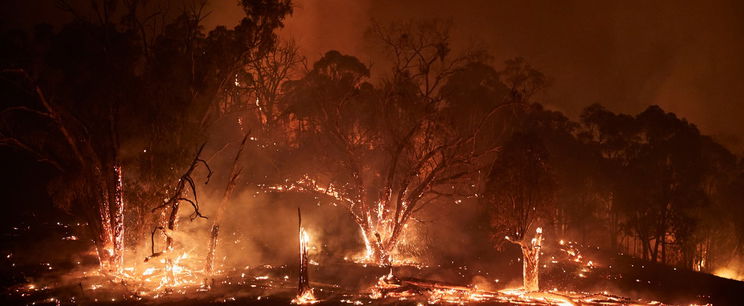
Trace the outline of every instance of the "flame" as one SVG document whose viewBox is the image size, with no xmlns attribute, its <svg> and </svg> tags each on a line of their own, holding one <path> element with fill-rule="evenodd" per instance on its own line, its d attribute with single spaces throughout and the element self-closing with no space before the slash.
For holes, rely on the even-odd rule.
<svg viewBox="0 0 744 306">
<path fill-rule="evenodd" d="M 314 304 L 319 302 L 321 302 L 315 298 L 312 288 L 308 290 L 305 290 L 302 295 L 299 295 L 290 302 L 293 304 L 301 305 L 310 304 Z"/>
<path fill-rule="evenodd" d="M 308 245 L 310 241 L 310 237 L 307 231 L 303 229 L 302 230 L 302 237 L 301 235 L 302 242 L 304 245 Z"/>
<path fill-rule="evenodd" d="M 553 305 L 581 305 L 585 304 L 622 305 L 632 304 L 637 305 L 655 305 L 659 302 L 650 302 L 634 301 L 629 299 L 611 295 L 606 292 L 600 293 L 567 292 L 555 290 L 530 292 L 522 288 L 513 288 L 496 291 L 481 290 L 475 286 L 471 287 L 444 285 L 436 283 L 424 283 L 416 281 L 399 281 L 390 274 L 381 277 L 376 285 L 372 288 L 369 296 L 371 299 L 396 298 L 401 301 L 405 301 L 420 298 L 425 298 L 428 304 L 450 304 L 489 303 L 523 304 L 538 305 L 546 304 Z M 410 288 L 405 290 L 402 288 Z"/>
<path fill-rule="evenodd" d="M 729 267 L 722 267 L 717 269 L 712 273 L 715 275 L 724 278 L 735 280 L 744 281 L 744 273 L 741 273 L 741 272 Z"/>
</svg>

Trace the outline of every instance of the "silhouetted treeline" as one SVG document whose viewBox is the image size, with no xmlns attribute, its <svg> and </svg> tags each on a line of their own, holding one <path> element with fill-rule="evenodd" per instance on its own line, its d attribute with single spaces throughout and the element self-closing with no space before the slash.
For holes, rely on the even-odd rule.
<svg viewBox="0 0 744 306">
<path fill-rule="evenodd" d="M 509 137 L 490 175 L 488 204 L 495 203 L 496 219 L 502 219 L 504 206 L 514 203 L 536 207 L 541 221 L 552 225 L 556 238 L 571 239 L 612 248 L 642 258 L 702 270 L 726 264 L 741 251 L 744 229 L 738 217 L 742 212 L 741 197 L 743 168 L 741 159 L 707 136 L 701 134 L 694 125 L 654 105 L 636 115 L 616 114 L 596 104 L 586 107 L 577 123 L 569 120 L 558 112 L 545 110 L 536 104 L 519 114 L 521 127 Z M 514 190 L 520 190 L 521 195 L 513 195 Z"/>
</svg>

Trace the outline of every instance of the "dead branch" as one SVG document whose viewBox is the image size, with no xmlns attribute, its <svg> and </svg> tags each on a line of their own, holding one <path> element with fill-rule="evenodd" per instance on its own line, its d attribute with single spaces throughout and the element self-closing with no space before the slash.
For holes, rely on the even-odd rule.
<svg viewBox="0 0 744 306">
<path fill-rule="evenodd" d="M 167 234 L 162 226 L 157 226 L 151 233 L 151 255 L 145 257 L 144 262 L 148 262 L 151 259 L 159 256 L 163 254 L 163 252 L 155 252 L 155 247 L 154 236 L 157 231 L 160 230 L 164 232 L 167 237 Z"/>
<path fill-rule="evenodd" d="M 194 206 L 196 216 L 203 218 L 207 218 L 200 213 L 199 210 L 197 193 L 195 184 L 192 177 L 192 174 L 196 167 L 201 163 L 207 168 L 208 172 L 206 183 L 207 184 L 213 173 L 207 162 L 201 159 L 200 156 L 206 143 L 200 146 L 195 157 L 187 171 L 183 174 L 179 180 L 174 193 L 171 197 L 162 204 L 152 209 L 151 212 L 168 207 L 176 207 L 180 201 L 188 201 Z M 184 193 L 187 192 L 186 188 L 187 186 L 191 189 L 194 200 L 188 200 L 184 197 Z"/>
<path fill-rule="evenodd" d="M 190 216 L 192 221 L 197 218 L 202 218 L 207 219 L 207 217 L 201 214 L 199 207 L 196 188 L 194 181 L 192 177 L 193 172 L 199 164 L 203 164 L 209 172 L 205 184 L 209 182 L 209 179 L 213 173 L 205 161 L 199 158 L 206 144 L 205 142 L 199 148 L 192 162 L 189 167 L 179 180 L 176 187 L 173 195 L 162 204 L 152 209 L 153 213 L 160 209 L 171 208 L 166 228 L 160 226 L 153 230 L 151 238 L 152 240 L 152 254 L 145 259 L 146 262 L 151 258 L 159 256 L 168 250 L 172 249 L 173 238 L 166 232 L 166 246 L 164 251 L 156 253 L 154 249 L 154 233 L 159 229 L 165 231 L 174 231 L 175 229 L 178 210 L 181 202 L 187 202 L 192 205 L 194 211 Z M 190 187 L 193 196 L 193 200 L 184 197 Z"/>
</svg>

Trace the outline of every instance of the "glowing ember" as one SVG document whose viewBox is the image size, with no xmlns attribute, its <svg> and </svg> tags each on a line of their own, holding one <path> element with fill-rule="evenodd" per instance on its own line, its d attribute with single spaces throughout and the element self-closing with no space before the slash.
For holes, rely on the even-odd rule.
<svg viewBox="0 0 744 306">
<path fill-rule="evenodd" d="M 314 304 L 319 302 L 320 301 L 315 298 L 312 288 L 308 290 L 304 291 L 304 293 L 298 296 L 291 301 L 292 304 L 296 304 L 300 305 L 307 304 Z"/>
</svg>

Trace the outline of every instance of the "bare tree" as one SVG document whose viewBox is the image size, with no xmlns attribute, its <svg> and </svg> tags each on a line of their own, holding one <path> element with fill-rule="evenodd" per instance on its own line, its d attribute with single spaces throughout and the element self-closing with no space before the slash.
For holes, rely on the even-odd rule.
<svg viewBox="0 0 744 306">
<path fill-rule="evenodd" d="M 284 110 L 279 108 L 279 102 L 282 97 L 282 85 L 291 78 L 296 69 L 299 64 L 303 63 L 304 59 L 299 53 L 299 49 L 293 41 L 286 41 L 278 44 L 264 55 L 256 60 L 249 63 L 246 67 L 247 88 L 255 97 L 255 105 L 260 122 L 265 126 L 270 126 L 275 122 Z"/>
<path fill-rule="evenodd" d="M 200 156 L 206 144 L 202 144 L 198 150 L 194 158 L 189 167 L 179 179 L 173 192 L 173 195 L 168 198 L 160 205 L 152 209 L 153 213 L 160 210 L 166 211 L 169 209 L 166 227 L 166 245 L 164 251 L 165 252 L 173 250 L 173 240 L 171 233 L 176 229 L 177 221 L 177 217 L 181 202 L 186 202 L 192 205 L 194 210 L 190 216 L 191 220 L 198 218 L 207 218 L 200 213 L 196 184 L 193 178 L 193 174 L 199 164 L 203 164 L 207 168 L 208 172 L 207 178 L 205 184 L 209 182 L 212 172 L 207 163 Z M 164 252 L 154 253 L 154 240 L 153 243 L 153 253 L 145 260 L 158 256 Z M 188 190 L 191 190 L 192 199 L 187 198 Z"/>
</svg>

